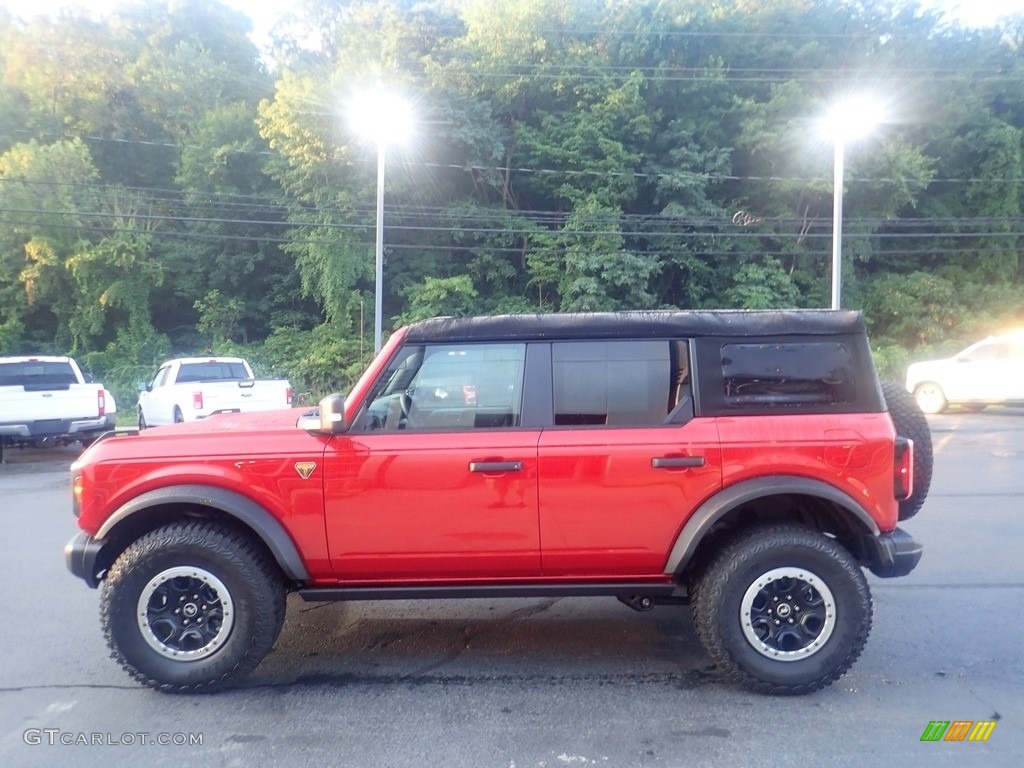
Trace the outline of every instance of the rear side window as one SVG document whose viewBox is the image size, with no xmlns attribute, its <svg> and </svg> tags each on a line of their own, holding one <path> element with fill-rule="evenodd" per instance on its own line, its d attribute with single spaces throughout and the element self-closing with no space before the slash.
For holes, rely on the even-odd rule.
<svg viewBox="0 0 1024 768">
<path fill-rule="evenodd" d="M 854 360 L 851 350 L 846 344 L 837 342 L 792 342 L 788 343 L 748 343 L 726 344 L 721 347 L 721 362 L 724 385 L 724 403 L 726 407 L 778 407 L 812 405 L 838 405 L 854 403 L 857 397 Z"/>
<path fill-rule="evenodd" d="M 554 422 L 556 426 L 649 426 L 674 421 L 671 417 L 691 402 L 687 345 L 684 341 L 660 340 L 634 340 L 559 342 L 552 345 L 552 357 L 554 392 Z"/>
</svg>

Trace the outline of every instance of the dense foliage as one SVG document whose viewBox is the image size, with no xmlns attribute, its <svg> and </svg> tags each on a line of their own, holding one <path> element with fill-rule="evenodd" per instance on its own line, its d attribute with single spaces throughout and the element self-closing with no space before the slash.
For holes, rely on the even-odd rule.
<svg viewBox="0 0 1024 768">
<path fill-rule="evenodd" d="M 832 145 L 815 128 L 829 103 L 849 93 L 872 92 L 887 103 L 887 122 L 872 136 L 847 148 L 843 305 L 865 309 L 883 369 L 895 374 L 916 347 L 953 345 L 1024 319 L 1024 268 L 1019 257 L 1024 229 L 1024 20 L 984 31 L 951 26 L 907 0 L 722 0 L 415 0 L 304 0 L 275 28 L 272 57 L 255 49 L 246 17 L 212 0 L 130 3 L 100 22 L 73 15 L 24 23 L 0 14 L 0 352 L 71 352 L 119 386 L 149 375 L 158 359 L 173 352 L 242 350 L 266 372 L 287 375 L 306 396 L 349 385 L 372 351 L 376 148 L 354 134 L 344 110 L 356 89 L 383 83 L 415 104 L 414 140 L 387 151 L 384 327 L 438 314 L 667 308 L 828 306 L 831 279 Z"/>
</svg>

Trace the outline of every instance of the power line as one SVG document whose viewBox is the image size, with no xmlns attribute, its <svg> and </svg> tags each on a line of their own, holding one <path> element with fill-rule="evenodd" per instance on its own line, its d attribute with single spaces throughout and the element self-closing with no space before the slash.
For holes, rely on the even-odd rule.
<svg viewBox="0 0 1024 768">
<path fill-rule="evenodd" d="M 388 223 L 387 229 L 392 231 L 443 232 L 454 234 L 517 234 L 523 236 L 554 235 L 567 236 L 676 237 L 726 236 L 733 238 L 823 238 L 832 236 L 826 233 L 765 231 L 761 228 L 765 223 L 806 227 L 831 227 L 831 220 L 827 218 L 801 219 L 770 219 L 748 226 L 735 225 L 730 218 L 684 218 L 638 214 L 615 215 L 597 212 L 593 219 L 604 221 L 610 218 L 641 223 L 691 227 L 696 226 L 714 227 L 711 231 L 670 231 L 649 229 L 629 229 L 569 230 L 565 228 L 529 231 L 500 227 L 438 226 Z M 892 219 L 878 218 L 846 219 L 845 224 L 849 237 L 904 238 L 935 237 L 940 238 L 1024 237 L 1024 231 L 993 229 L 983 232 L 937 231 L 938 220 L 948 226 L 1011 226 L 1024 224 L 1024 216 L 1018 217 L 966 219 Z M 169 213 L 149 214 L 83 210 L 53 210 L 49 209 L 0 207 L 1 213 L 200 224 L 249 225 L 267 227 L 352 230 L 364 230 L 372 226 L 372 221 L 343 223 L 338 222 L 253 219 L 173 215 Z M 514 217 L 528 223 L 553 225 L 562 224 L 575 214 L 554 214 L 550 212 L 531 212 L 546 219 L 538 220 L 521 213 Z M 432 208 L 412 215 L 418 217 L 444 217 L 457 224 L 466 220 L 456 211 Z M 890 228 L 931 228 L 935 231 L 919 232 L 857 232 L 858 225 Z M 369 219 L 372 210 L 355 208 L 349 213 L 365 215 Z M 481 216 L 470 221 L 488 221 L 494 217 Z M 40 226 L 40 221 L 21 222 L 29 226 Z M 395 210 L 391 217 L 402 216 L 402 210 Z"/>
<path fill-rule="evenodd" d="M 698 231 L 683 232 L 558 230 L 547 232 L 522 233 L 503 229 L 479 229 L 453 231 L 448 228 L 398 226 L 387 228 L 391 230 L 418 232 L 446 232 L 454 234 L 467 234 L 516 235 L 531 243 L 534 251 L 552 247 L 565 247 L 564 244 L 543 242 L 543 237 L 583 237 L 616 236 L 626 240 L 668 238 L 684 241 L 700 241 L 717 238 L 728 241 L 739 241 L 751 239 L 806 242 L 817 240 L 825 241 L 832 237 L 827 233 L 777 233 Z M 847 232 L 849 239 L 864 238 L 876 240 L 919 240 L 926 237 L 937 239 L 983 239 L 1024 237 L 1024 230 L 1015 232 L 951 233 L 868 233 Z M 244 235 L 230 235 L 172 230 L 150 231 L 140 233 L 149 236 L 186 237 L 211 240 L 256 241 L 283 243 L 318 243 L 328 245 L 337 245 L 332 240 L 313 241 L 299 237 L 277 237 L 260 234 Z M 478 250 L 492 252 L 522 253 L 523 247 L 505 247 L 476 243 L 465 244 L 461 243 L 440 244 L 390 243 L 388 249 L 452 250 Z M 291 224 L 278 222 L 277 225 L 294 230 L 306 229 L 364 231 L 370 229 L 370 224 Z M 71 229 L 89 232 L 116 234 L 126 230 L 112 226 L 102 227 L 94 225 L 49 223 L 47 227 Z M 961 253 L 961 249 L 931 249 L 925 248 L 910 250 L 884 250 L 889 254 L 912 254 Z M 12 226 L 38 226 L 38 222 L 0 218 L 0 223 Z M 0 208 L 0 213 L 32 213 L 24 210 Z M 126 218 L 115 214 L 100 214 L 100 218 Z M 799 255 L 788 251 L 781 251 L 781 255 Z M 644 248 L 643 253 L 659 253 Z M 765 255 L 764 251 L 758 251 L 756 255 Z M 999 250 L 987 249 L 992 252 L 1004 252 Z M 177 220 L 183 222 L 190 220 L 182 218 Z"/>
<path fill-rule="evenodd" d="M 341 223 L 333 222 L 305 222 L 185 216 L 175 216 L 163 214 L 128 214 L 97 211 L 8 208 L 0 207 L 0 213 L 29 214 L 104 218 L 125 220 L 162 221 L 181 223 L 244 224 L 270 227 L 354 230 L 363 230 L 372 226 L 372 222 Z M 550 233 L 565 236 L 693 237 L 724 234 L 718 230 L 709 233 L 695 232 L 681 232 L 613 230 L 567 230 L 563 228 Z M 459 228 L 418 225 L 387 224 L 387 230 L 407 231 L 492 234 L 503 234 L 520 231 L 501 227 L 479 227 Z M 800 238 L 831 237 L 831 234 L 805 233 L 788 233 L 752 231 L 751 227 L 739 227 L 726 220 L 719 220 L 722 227 L 734 226 L 740 231 L 723 233 L 732 238 L 793 237 Z M 937 237 L 1024 237 L 1024 231 L 993 230 L 983 233 L 940 232 L 932 233 Z M 921 233 L 860 233 L 848 229 L 849 236 L 867 236 L 892 238 L 921 237 Z M 1024 223 L 1024 217 L 1004 220 L 1013 223 Z M 824 225 L 830 222 L 827 218 L 810 221 Z M 645 217 L 648 222 L 657 221 L 656 217 Z M 803 220 L 793 219 L 791 223 L 799 223 Z M 891 224 L 892 220 L 876 220 Z M 537 232 L 524 234 L 542 234 Z"/>
</svg>

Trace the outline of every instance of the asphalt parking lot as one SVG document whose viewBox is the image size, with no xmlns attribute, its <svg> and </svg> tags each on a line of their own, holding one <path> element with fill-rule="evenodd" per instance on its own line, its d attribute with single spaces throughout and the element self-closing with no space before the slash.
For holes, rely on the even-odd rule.
<svg viewBox="0 0 1024 768">
<path fill-rule="evenodd" d="M 278 646 L 241 688 L 213 696 L 165 696 L 137 686 L 108 657 L 98 622 L 98 594 L 65 572 L 61 548 L 76 530 L 70 511 L 67 467 L 79 450 L 9 451 L 0 472 L 0 527 L 6 639 L 0 670 L 0 766 L 517 766 L 1019 766 L 1024 749 L 1024 610 L 1024 572 L 1020 556 L 1024 527 L 1024 409 L 990 409 L 977 414 L 951 412 L 930 419 L 936 448 L 935 481 L 924 511 L 904 526 L 926 545 L 921 566 L 907 578 L 887 581 L 871 577 L 876 620 L 864 654 L 848 675 L 826 691 L 797 699 L 756 696 L 718 681 L 695 636 L 686 607 L 664 607 L 639 615 L 609 598 L 312 604 L 293 598 Z M 995 721 L 986 742 L 921 742 L 923 731 L 933 721 Z"/>
</svg>

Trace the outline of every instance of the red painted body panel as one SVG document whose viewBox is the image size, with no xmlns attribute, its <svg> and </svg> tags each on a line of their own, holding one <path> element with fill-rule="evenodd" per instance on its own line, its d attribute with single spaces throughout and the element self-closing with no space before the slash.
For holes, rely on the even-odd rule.
<svg viewBox="0 0 1024 768">
<path fill-rule="evenodd" d="M 888 413 L 866 413 L 857 415 L 854 430 L 849 415 L 805 415 L 722 417 L 718 419 L 722 456 L 723 485 L 727 487 L 741 481 L 773 474 L 795 475 L 820 480 L 842 490 L 859 503 L 884 532 L 893 530 L 897 525 L 898 504 L 893 494 L 895 430 Z"/>
<path fill-rule="evenodd" d="M 539 456 L 542 560 L 545 575 L 599 575 L 620 577 L 629 574 L 660 575 L 676 537 L 691 512 L 722 485 L 722 469 L 715 419 L 696 419 L 683 426 L 611 429 L 547 429 L 540 438 Z M 653 469 L 651 460 L 658 457 L 703 457 L 705 466 L 680 469 Z"/>
<path fill-rule="evenodd" d="M 80 460 L 85 491 L 78 525 L 87 533 L 95 535 L 109 516 L 124 504 L 143 493 L 167 486 L 200 483 L 239 493 L 260 505 L 279 521 L 294 542 L 312 577 L 322 579 L 330 576 L 323 515 L 323 451 L 328 439 L 296 428 L 296 421 L 304 408 L 285 411 L 219 415 L 203 421 L 151 429 L 136 436 L 115 438 L 96 443 Z M 295 467 L 296 462 L 315 462 L 316 468 L 308 479 L 303 479 Z"/>
<path fill-rule="evenodd" d="M 388 580 L 540 576 L 537 492 L 537 430 L 482 431 L 446 433 L 373 433 L 334 437 L 326 454 L 327 536 L 336 574 L 346 580 Z M 522 471 L 480 473 L 470 472 L 470 462 L 521 461 Z"/>
</svg>

